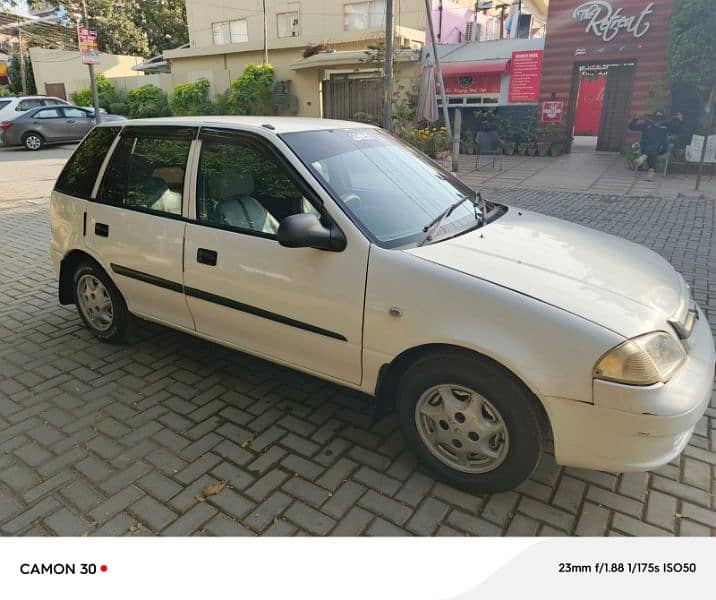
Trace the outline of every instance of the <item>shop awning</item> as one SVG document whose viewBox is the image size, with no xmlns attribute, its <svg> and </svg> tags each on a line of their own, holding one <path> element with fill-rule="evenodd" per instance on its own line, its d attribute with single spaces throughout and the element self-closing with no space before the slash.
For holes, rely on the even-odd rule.
<svg viewBox="0 0 716 600">
<path fill-rule="evenodd" d="M 479 74 L 502 74 L 509 70 L 510 59 L 498 59 L 500 60 L 478 61 L 448 62 L 440 64 L 443 76 L 463 76 Z"/>
</svg>

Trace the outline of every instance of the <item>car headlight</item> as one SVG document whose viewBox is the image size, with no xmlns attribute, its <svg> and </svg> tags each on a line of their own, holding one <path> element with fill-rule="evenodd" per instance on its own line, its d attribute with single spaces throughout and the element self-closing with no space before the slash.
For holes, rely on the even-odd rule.
<svg viewBox="0 0 716 600">
<path fill-rule="evenodd" d="M 593 372 L 594 378 L 627 384 L 644 386 L 667 381 L 686 358 L 686 353 L 682 345 L 671 335 L 665 332 L 653 332 L 627 340 L 606 353 L 596 363 Z"/>
</svg>

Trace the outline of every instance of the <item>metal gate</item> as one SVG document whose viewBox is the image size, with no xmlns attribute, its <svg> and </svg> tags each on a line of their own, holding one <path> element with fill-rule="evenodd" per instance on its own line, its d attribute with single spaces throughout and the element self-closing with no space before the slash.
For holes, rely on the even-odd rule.
<svg viewBox="0 0 716 600">
<path fill-rule="evenodd" d="M 607 151 L 622 152 L 624 143 L 624 136 L 627 125 L 631 102 L 634 65 L 613 65 L 608 68 L 606 85 L 597 147 L 598 151 Z"/>
<path fill-rule="evenodd" d="M 363 113 L 373 120 L 380 121 L 383 108 L 383 79 L 374 77 L 351 77 L 346 75 L 334 76 L 323 82 L 323 117 L 328 118 L 350 120 L 355 119 L 356 113 Z M 364 116 L 358 120 L 366 120 Z"/>
</svg>

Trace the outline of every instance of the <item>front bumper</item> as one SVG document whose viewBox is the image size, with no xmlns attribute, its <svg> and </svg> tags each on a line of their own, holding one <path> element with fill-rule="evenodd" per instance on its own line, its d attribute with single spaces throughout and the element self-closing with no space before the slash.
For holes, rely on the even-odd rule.
<svg viewBox="0 0 716 600">
<path fill-rule="evenodd" d="M 561 398 L 541 397 L 549 416 L 554 434 L 556 462 L 564 465 L 611 471 L 644 471 L 666 464 L 679 455 L 688 442 L 696 424 L 702 417 L 709 404 L 714 386 L 714 366 L 716 359 L 713 336 L 702 310 L 698 309 L 699 318 L 687 343 L 689 357 L 669 382 L 642 387 L 626 385 L 598 380 L 594 381 L 593 392 L 594 404 L 589 404 Z"/>
</svg>

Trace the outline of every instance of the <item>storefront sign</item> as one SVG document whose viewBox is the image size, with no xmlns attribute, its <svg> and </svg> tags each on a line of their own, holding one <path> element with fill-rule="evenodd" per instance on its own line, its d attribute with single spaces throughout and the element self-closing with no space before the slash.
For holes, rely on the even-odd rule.
<svg viewBox="0 0 716 600">
<path fill-rule="evenodd" d="M 445 90 L 447 95 L 474 95 L 490 93 L 499 95 L 500 89 L 501 76 L 499 74 L 475 75 L 449 76 L 444 77 Z"/>
<path fill-rule="evenodd" d="M 613 9 L 611 3 L 605 0 L 592 0 L 582 4 L 574 10 L 573 16 L 576 21 L 588 23 L 584 32 L 593 34 L 606 42 L 613 40 L 622 30 L 631 33 L 635 38 L 640 38 L 647 33 L 650 27 L 650 22 L 646 19 L 654 10 L 654 2 L 649 3 L 638 16 L 626 16 L 622 14 L 622 8 Z"/>
<path fill-rule="evenodd" d="M 543 51 L 539 50 L 535 51 L 520 51 L 512 53 L 510 76 L 509 97 L 509 102 L 537 102 L 539 93 L 540 77 Z"/>
<path fill-rule="evenodd" d="M 97 42 L 97 34 L 96 30 L 89 29 L 85 27 L 78 27 L 78 42 L 83 64 L 99 64 L 99 54 Z"/>
<path fill-rule="evenodd" d="M 541 121 L 547 123 L 561 123 L 563 119 L 564 109 L 564 101 L 560 100 L 556 101 L 546 101 L 542 103 L 541 117 Z"/>
<path fill-rule="evenodd" d="M 4 60 L 0 59 L 0 84 L 5 85 L 9 83 L 7 63 Z"/>
</svg>

